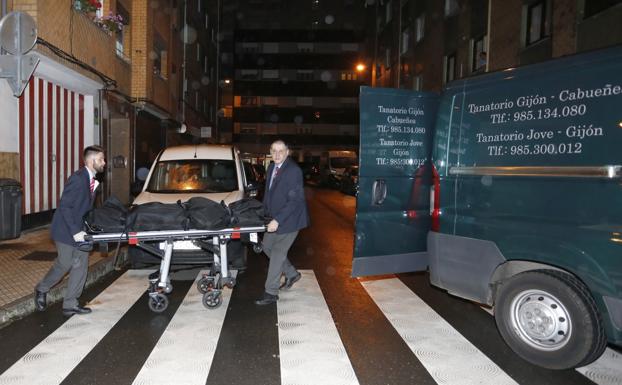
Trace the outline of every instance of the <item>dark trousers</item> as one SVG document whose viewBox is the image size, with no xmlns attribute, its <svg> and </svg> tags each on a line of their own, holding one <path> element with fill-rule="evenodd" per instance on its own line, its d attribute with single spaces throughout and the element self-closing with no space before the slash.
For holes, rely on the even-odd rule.
<svg viewBox="0 0 622 385">
<path fill-rule="evenodd" d="M 274 295 L 278 295 L 281 275 L 284 274 L 288 278 L 292 278 L 298 273 L 287 257 L 288 251 L 297 237 L 298 231 L 294 232 L 280 234 L 273 232 L 264 234 L 262 245 L 263 250 L 270 260 L 268 272 L 265 285 L 265 292 Z"/>
<path fill-rule="evenodd" d="M 78 305 L 78 299 L 81 294 L 85 284 L 88 270 L 88 252 L 84 252 L 72 246 L 59 242 L 55 242 L 58 254 L 54 264 L 36 287 L 36 290 L 46 293 L 61 280 L 69 270 L 69 275 L 67 288 L 65 292 L 63 303 L 63 308 L 72 308 Z"/>
</svg>

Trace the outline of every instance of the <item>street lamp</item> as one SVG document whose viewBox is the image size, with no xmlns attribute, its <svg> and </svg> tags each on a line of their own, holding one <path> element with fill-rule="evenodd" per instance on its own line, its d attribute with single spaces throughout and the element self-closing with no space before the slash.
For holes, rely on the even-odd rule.
<svg viewBox="0 0 622 385">
<path fill-rule="evenodd" d="M 356 66 L 356 71 L 360 73 L 364 71 L 365 71 L 366 67 L 363 63 L 358 63 Z"/>
</svg>

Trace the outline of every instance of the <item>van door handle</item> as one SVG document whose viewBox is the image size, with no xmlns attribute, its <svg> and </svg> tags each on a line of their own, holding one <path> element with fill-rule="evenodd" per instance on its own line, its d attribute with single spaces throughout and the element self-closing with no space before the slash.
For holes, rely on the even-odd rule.
<svg viewBox="0 0 622 385">
<path fill-rule="evenodd" d="M 372 188 L 372 205 L 381 205 L 386 198 L 387 193 L 387 189 L 385 180 L 379 179 L 374 181 Z"/>
</svg>

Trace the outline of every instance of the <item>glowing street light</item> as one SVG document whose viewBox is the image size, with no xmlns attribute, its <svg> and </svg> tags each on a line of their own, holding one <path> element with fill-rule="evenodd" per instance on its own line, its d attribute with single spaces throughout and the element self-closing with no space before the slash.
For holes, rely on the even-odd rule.
<svg viewBox="0 0 622 385">
<path fill-rule="evenodd" d="M 356 66 L 356 71 L 359 72 L 363 72 L 366 68 L 366 66 L 364 64 L 360 63 L 359 62 Z"/>
</svg>

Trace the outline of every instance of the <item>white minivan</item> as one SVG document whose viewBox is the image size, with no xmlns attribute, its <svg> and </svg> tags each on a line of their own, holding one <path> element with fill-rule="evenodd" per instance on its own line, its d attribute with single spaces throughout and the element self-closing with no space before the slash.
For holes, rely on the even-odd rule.
<svg viewBox="0 0 622 385">
<path fill-rule="evenodd" d="M 132 204 L 139 205 L 151 202 L 169 203 L 184 202 L 193 197 L 204 197 L 217 202 L 223 201 L 228 205 L 256 192 L 256 187 L 247 182 L 239 152 L 233 145 L 222 145 L 196 144 L 169 147 L 161 151 L 155 160 L 148 174 L 142 190 Z M 211 263 L 213 256 L 209 251 L 200 247 L 200 243 L 196 241 L 176 241 L 174 247 L 174 257 L 172 263 L 176 265 L 198 265 Z M 231 240 L 228 245 L 229 264 L 238 269 L 245 268 L 248 249 L 238 240 Z M 143 267 L 160 262 L 159 258 L 139 248 L 134 247 L 129 249 L 129 257 L 133 267 Z"/>
</svg>

